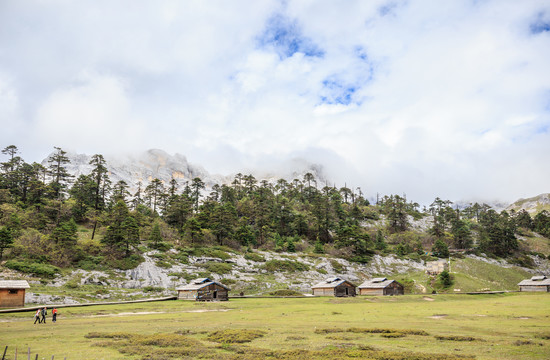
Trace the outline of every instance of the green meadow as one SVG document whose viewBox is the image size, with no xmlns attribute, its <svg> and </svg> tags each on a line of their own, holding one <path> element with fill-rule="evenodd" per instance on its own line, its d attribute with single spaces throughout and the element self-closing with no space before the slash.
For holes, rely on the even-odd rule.
<svg viewBox="0 0 550 360">
<path fill-rule="evenodd" d="M 52 323 L 50 313 L 46 324 L 33 324 L 32 313 L 0 314 L 0 339 L 1 351 L 8 344 L 7 359 L 13 359 L 16 346 L 21 360 L 26 357 L 27 348 L 31 347 L 32 358 L 39 353 L 39 359 L 94 359 L 259 359 L 519 359 L 550 359 L 550 294 L 511 293 L 491 295 L 409 295 L 396 297 L 232 299 L 228 302 L 208 303 L 176 301 L 67 308 L 59 308 L 58 323 Z"/>
</svg>

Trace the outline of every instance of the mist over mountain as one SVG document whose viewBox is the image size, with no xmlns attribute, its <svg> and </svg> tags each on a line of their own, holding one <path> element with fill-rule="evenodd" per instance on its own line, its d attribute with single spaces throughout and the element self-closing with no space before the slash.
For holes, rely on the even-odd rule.
<svg viewBox="0 0 550 360">
<path fill-rule="evenodd" d="M 266 180 L 274 185 L 279 178 L 290 182 L 295 179 L 303 180 L 305 173 L 312 173 L 317 187 L 332 186 L 341 187 L 345 186 L 357 191 L 361 190 L 369 201 L 376 202 L 377 192 L 370 189 L 361 188 L 362 184 L 358 175 L 353 173 L 353 169 L 346 167 L 330 156 L 317 157 L 315 162 L 306 159 L 307 154 L 303 157 L 298 156 L 288 159 L 263 158 L 252 165 L 243 165 L 242 169 L 226 174 L 220 174 L 212 173 L 199 164 L 189 162 L 187 157 L 179 153 L 171 154 L 159 149 L 150 149 L 146 151 L 116 155 L 105 155 L 106 165 L 112 182 L 125 181 L 133 192 L 137 187 L 138 181 L 145 185 L 155 178 L 160 179 L 164 184 L 168 184 L 173 177 L 181 187 L 198 176 L 204 183 L 208 191 L 214 184 L 230 184 L 238 173 L 245 175 L 252 174 L 258 181 Z M 525 209 L 531 213 L 535 213 L 550 207 L 550 201 L 549 194 L 542 194 L 530 198 L 520 199 L 512 203 L 496 199 L 483 199 L 477 198 L 456 200 L 451 199 L 454 208 L 463 209 L 474 203 L 487 204 L 496 211 Z M 71 162 L 66 165 L 67 171 L 76 177 L 89 174 L 92 170 L 90 163 L 92 155 L 75 153 L 70 151 L 66 153 Z M 411 201 L 419 202 L 423 206 L 429 206 L 431 201 L 423 202 L 411 197 Z M 41 162 L 44 167 L 48 165 L 48 157 Z M 379 197 L 391 194 L 378 193 Z M 434 199 L 440 195 L 433 193 Z M 321 162 L 326 159 L 326 163 Z M 350 178 L 345 178 L 351 174 Z"/>
<path fill-rule="evenodd" d="M 110 178 L 113 183 L 123 180 L 129 185 L 130 189 L 136 189 L 139 181 L 146 185 L 152 180 L 156 178 L 160 179 L 163 183 L 168 184 L 173 177 L 181 186 L 197 177 L 201 179 L 208 189 L 215 184 L 230 184 L 235 174 L 220 175 L 211 173 L 200 165 L 190 163 L 185 156 L 177 153 L 173 155 L 158 149 L 151 149 L 144 152 L 131 154 L 112 156 L 106 155 L 105 159 Z M 311 163 L 304 159 L 294 158 L 283 163 L 275 164 L 272 168 L 262 167 L 255 169 L 243 169 L 242 174 L 252 174 L 258 180 L 267 180 L 274 183 L 278 179 L 284 179 L 288 181 L 295 179 L 303 179 L 304 174 L 311 173 L 319 186 L 327 184 L 333 185 L 330 179 L 325 175 L 323 165 Z M 66 152 L 70 162 L 66 165 L 67 171 L 76 177 L 91 173 L 92 167 L 89 163 L 93 155 Z M 48 165 L 48 157 L 41 162 L 44 166 Z"/>
</svg>

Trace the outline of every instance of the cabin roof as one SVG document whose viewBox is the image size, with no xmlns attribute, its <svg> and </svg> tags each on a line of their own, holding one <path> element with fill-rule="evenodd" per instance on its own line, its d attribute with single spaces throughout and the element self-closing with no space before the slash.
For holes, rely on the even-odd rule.
<svg viewBox="0 0 550 360">
<path fill-rule="evenodd" d="M 527 286 L 531 285 L 536 286 L 549 286 L 550 284 L 550 279 L 543 275 L 541 276 L 534 276 L 530 279 L 523 280 L 517 285 L 521 286 Z"/>
<path fill-rule="evenodd" d="M 358 287 L 359 289 L 366 288 L 385 288 L 391 284 L 392 283 L 397 281 L 393 280 L 389 280 L 385 278 L 376 278 L 374 279 L 368 280 L 364 282 Z"/>
<path fill-rule="evenodd" d="M 26 289 L 31 288 L 26 280 L 0 280 L 0 288 L 5 289 Z"/>
<path fill-rule="evenodd" d="M 204 287 L 206 287 L 210 285 L 215 284 L 229 291 L 231 289 L 226 286 L 218 282 L 212 280 L 208 278 L 200 278 L 190 282 L 189 284 L 181 286 L 175 289 L 178 291 L 181 290 L 198 290 Z"/>
<path fill-rule="evenodd" d="M 327 278 L 327 279 L 312 286 L 312 290 L 314 288 L 334 288 L 345 282 L 353 286 L 355 286 L 355 285 L 348 281 L 344 279 L 337 277 L 330 277 L 332 278 Z"/>
</svg>

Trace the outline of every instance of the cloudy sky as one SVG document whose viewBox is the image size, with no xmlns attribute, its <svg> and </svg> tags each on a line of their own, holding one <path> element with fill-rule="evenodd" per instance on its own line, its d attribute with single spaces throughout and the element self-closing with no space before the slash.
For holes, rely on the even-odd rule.
<svg viewBox="0 0 550 360">
<path fill-rule="evenodd" d="M 0 147 L 16 144 L 27 162 L 43 160 L 55 146 L 81 153 L 119 154 L 158 148 L 171 153 L 180 153 L 214 173 L 229 173 L 256 166 L 271 166 L 297 157 L 323 164 L 330 176 L 342 185 L 361 186 L 366 195 L 402 193 L 421 203 L 438 196 L 453 200 L 469 199 L 511 200 L 550 191 L 550 2 L 546 0 L 449 0 L 438 2 L 428 0 L 258 1 L 132 1 L 0 0 Z"/>
</svg>

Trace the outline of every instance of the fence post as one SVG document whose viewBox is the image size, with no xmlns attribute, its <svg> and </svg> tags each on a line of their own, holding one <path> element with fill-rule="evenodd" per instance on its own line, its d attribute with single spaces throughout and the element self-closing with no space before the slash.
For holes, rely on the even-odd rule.
<svg viewBox="0 0 550 360">
<path fill-rule="evenodd" d="M 6 353 L 8 348 L 8 346 L 6 346 L 3 354 L 2 360 L 6 359 L 5 358 Z"/>
<path fill-rule="evenodd" d="M 30 355 L 31 357 L 30 352 L 30 347 L 28 347 L 28 360 L 30 360 Z"/>
<path fill-rule="evenodd" d="M 35 359 L 36 360 L 38 360 L 38 354 L 36 354 Z"/>
<path fill-rule="evenodd" d="M 17 354 L 18 356 L 17 351 L 17 347 L 16 345 L 15 352 L 15 360 L 17 360 Z"/>
</svg>

